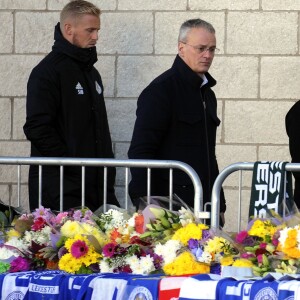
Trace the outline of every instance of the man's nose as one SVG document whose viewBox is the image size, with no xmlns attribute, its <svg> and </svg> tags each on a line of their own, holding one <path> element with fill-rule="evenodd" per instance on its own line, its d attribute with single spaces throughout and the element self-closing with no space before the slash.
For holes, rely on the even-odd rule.
<svg viewBox="0 0 300 300">
<path fill-rule="evenodd" d="M 94 31 L 92 35 L 92 39 L 94 40 L 98 40 L 98 31 Z"/>
</svg>

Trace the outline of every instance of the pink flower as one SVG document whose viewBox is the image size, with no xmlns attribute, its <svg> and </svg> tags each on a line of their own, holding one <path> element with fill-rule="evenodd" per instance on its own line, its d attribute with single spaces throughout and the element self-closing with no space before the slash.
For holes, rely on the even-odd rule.
<svg viewBox="0 0 300 300">
<path fill-rule="evenodd" d="M 266 249 L 267 243 L 260 243 L 259 247 L 262 249 Z"/>
<path fill-rule="evenodd" d="M 112 243 L 110 243 L 106 244 L 103 248 L 103 255 L 107 257 L 113 257 L 113 256 L 115 253 L 116 244 Z"/>
<path fill-rule="evenodd" d="M 279 242 L 277 238 L 273 238 L 272 240 L 272 244 L 276 247 L 278 246 Z"/>
<path fill-rule="evenodd" d="M 32 230 L 35 231 L 39 231 L 43 228 L 45 227 L 46 223 L 45 219 L 41 217 L 37 217 L 39 218 L 35 219 L 34 223 L 31 227 Z"/>
<path fill-rule="evenodd" d="M 16 258 L 10 263 L 10 267 L 9 272 L 19 272 L 26 271 L 30 270 L 30 264 L 28 260 L 27 259 L 20 256 Z"/>
<path fill-rule="evenodd" d="M 255 257 L 256 256 L 252 253 L 242 253 L 241 256 L 241 258 L 243 258 L 247 259 Z"/>
<path fill-rule="evenodd" d="M 248 236 L 248 232 L 246 231 L 242 231 L 240 232 L 236 235 L 235 239 L 237 243 L 243 243 L 243 242 Z"/>
<path fill-rule="evenodd" d="M 89 249 L 87 245 L 84 241 L 80 240 L 76 241 L 72 244 L 70 251 L 73 257 L 74 256 L 76 258 L 80 258 L 80 257 L 85 255 L 88 251 Z"/>
<path fill-rule="evenodd" d="M 54 221 L 56 224 L 60 224 L 65 217 L 68 216 L 68 212 L 62 212 L 60 213 L 56 216 Z"/>
<path fill-rule="evenodd" d="M 260 265 L 263 261 L 263 254 L 259 254 L 258 256 L 257 254 L 257 260 L 259 264 L 260 262 Z"/>
</svg>

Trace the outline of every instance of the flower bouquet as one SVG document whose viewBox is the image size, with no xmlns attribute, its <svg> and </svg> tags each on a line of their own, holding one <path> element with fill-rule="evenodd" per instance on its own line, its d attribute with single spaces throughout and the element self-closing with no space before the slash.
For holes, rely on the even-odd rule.
<svg viewBox="0 0 300 300">
<path fill-rule="evenodd" d="M 272 218 L 266 219 L 256 219 L 250 222 L 249 225 L 248 230 L 240 231 L 235 237 L 236 246 L 240 249 L 240 258 L 245 259 L 252 265 L 253 274 L 261 277 L 273 272 L 284 274 L 294 274 L 299 273 L 300 269 L 300 241 L 300 229 L 299 225 L 292 227 L 288 227 L 286 221 L 281 218 Z M 293 218 L 291 216 L 288 222 L 294 224 Z"/>
<path fill-rule="evenodd" d="M 211 229 L 206 225 L 199 223 L 191 211 L 184 208 L 175 213 L 160 207 L 150 205 L 142 212 L 129 215 L 126 211 L 118 208 L 96 215 L 87 208 L 73 209 L 69 211 L 55 214 L 46 208 L 40 208 L 29 214 L 23 214 L 13 223 L 14 227 L 6 232 L 5 242 L 0 245 L 0 272 L 15 272 L 31 270 L 58 269 L 74 274 L 81 274 L 99 272 L 146 274 L 159 273 L 169 275 L 177 275 L 219 272 L 221 259 L 237 252 L 231 242 L 215 230 Z"/>
</svg>

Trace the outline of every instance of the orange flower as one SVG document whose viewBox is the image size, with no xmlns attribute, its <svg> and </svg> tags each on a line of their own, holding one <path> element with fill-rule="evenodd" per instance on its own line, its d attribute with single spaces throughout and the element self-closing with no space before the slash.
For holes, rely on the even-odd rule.
<svg viewBox="0 0 300 300">
<path fill-rule="evenodd" d="M 58 268 L 58 261 L 51 260 L 47 260 L 46 263 L 46 268 L 49 270 L 57 270 Z"/>
<path fill-rule="evenodd" d="M 143 230 L 144 224 L 144 216 L 139 214 L 139 215 L 136 216 L 134 220 L 135 222 L 135 228 L 136 232 L 140 233 L 140 234 L 144 233 L 144 228 Z"/>
<path fill-rule="evenodd" d="M 288 235 L 286 240 L 285 243 L 284 247 L 287 248 L 293 248 L 297 246 L 297 231 L 296 229 L 292 229 L 288 231 Z"/>
<path fill-rule="evenodd" d="M 121 234 L 119 233 L 117 228 L 113 228 L 115 229 L 110 233 L 110 237 L 111 241 L 116 242 L 116 239 L 121 237 Z"/>
</svg>

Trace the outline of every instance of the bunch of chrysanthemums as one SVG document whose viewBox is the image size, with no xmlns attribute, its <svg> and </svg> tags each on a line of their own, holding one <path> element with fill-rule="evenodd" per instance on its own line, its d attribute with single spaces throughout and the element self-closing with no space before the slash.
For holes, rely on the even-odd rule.
<svg viewBox="0 0 300 300">
<path fill-rule="evenodd" d="M 170 275 L 176 275 L 206 273 L 219 273 L 222 261 L 237 254 L 237 251 L 232 241 L 220 231 L 214 230 L 199 222 L 189 210 L 183 209 L 176 213 L 162 208 L 150 205 L 142 212 L 129 214 L 124 210 L 116 208 L 108 211 L 97 216 L 88 209 L 76 209 L 56 214 L 45 208 L 40 208 L 29 214 L 23 214 L 14 221 L 12 228 L 6 231 L 5 241 L 0 245 L 0 272 L 16 272 L 30 270 L 59 269 L 71 273 L 79 274 L 101 272 L 144 274 L 159 273 Z"/>
<path fill-rule="evenodd" d="M 297 216 L 293 216 L 285 219 L 280 218 L 256 219 L 250 222 L 247 230 L 239 232 L 235 237 L 236 245 L 240 250 L 240 257 L 246 259 L 252 268 L 254 276 L 263 276 L 271 272 L 275 272 L 285 274 L 295 274 L 300 272 L 300 226 L 298 225 Z M 229 259 L 226 265 L 230 265 L 234 261 Z"/>
</svg>

